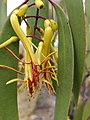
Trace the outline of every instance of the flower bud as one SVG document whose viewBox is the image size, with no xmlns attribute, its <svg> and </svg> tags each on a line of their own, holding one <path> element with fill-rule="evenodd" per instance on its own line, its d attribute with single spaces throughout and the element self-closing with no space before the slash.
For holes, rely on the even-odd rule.
<svg viewBox="0 0 90 120">
<path fill-rule="evenodd" d="M 35 4 L 38 9 L 42 9 L 44 7 L 44 3 L 40 0 L 35 0 Z"/>
<path fill-rule="evenodd" d="M 29 5 L 25 4 L 21 6 L 18 11 L 17 14 L 19 17 L 23 17 L 27 11 L 28 7 L 28 6 Z"/>
<path fill-rule="evenodd" d="M 51 23 L 50 20 L 46 19 L 44 22 L 44 27 L 46 28 L 47 27 L 51 27 Z"/>
<path fill-rule="evenodd" d="M 55 21 L 51 19 L 51 21 L 50 19 L 52 29 L 54 32 L 58 29 L 58 25 Z"/>
</svg>

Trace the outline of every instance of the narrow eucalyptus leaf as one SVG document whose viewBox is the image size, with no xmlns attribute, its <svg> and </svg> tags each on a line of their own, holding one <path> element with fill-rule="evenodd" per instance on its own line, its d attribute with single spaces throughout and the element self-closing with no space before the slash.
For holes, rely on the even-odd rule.
<svg viewBox="0 0 90 120">
<path fill-rule="evenodd" d="M 73 91 L 74 90 L 75 101 L 77 104 L 79 94 L 80 88 L 83 78 L 84 69 L 85 63 L 85 46 L 86 42 L 85 37 L 86 39 L 85 34 L 85 25 L 84 16 L 84 12 L 83 7 L 82 0 L 74 0 L 76 1 L 70 0 L 65 0 L 67 11 L 69 19 L 69 21 L 71 29 L 73 35 L 74 45 L 74 61 L 75 59 L 74 66 L 75 66 L 74 69 L 74 87 Z"/>
<path fill-rule="evenodd" d="M 66 16 L 62 9 L 57 5 L 54 5 L 57 17 L 58 23 L 58 37 L 59 41 L 58 48 L 58 76 L 59 84 L 59 88 L 57 88 L 56 96 L 56 100 L 55 115 L 55 119 L 53 120 L 66 120 L 68 113 L 72 91 L 73 83 L 73 77 L 74 63 L 74 59 L 73 42 L 71 33 L 69 24 Z"/>
<path fill-rule="evenodd" d="M 79 104 L 75 112 L 74 116 L 74 120 L 82 120 L 83 112 L 85 104 L 84 102 L 83 102 Z"/>
<path fill-rule="evenodd" d="M 17 101 L 17 84 L 16 82 L 9 85 L 6 85 L 6 82 L 12 79 L 17 77 L 17 74 L 14 72 L 5 68 L 0 68 L 0 120 L 18 120 L 18 116 Z M 18 69 L 18 61 L 8 52 L 3 48 L 4 49 L 0 49 L 0 65 L 6 65 L 12 67 L 16 69 Z M 14 36 L 16 35 L 13 30 L 10 23 L 10 16 L 9 16 L 6 21 L 0 34 L 0 44 L 4 42 L 8 39 L 14 35 Z M 18 42 L 15 42 L 8 46 L 17 56 L 19 51 L 19 49 L 18 51 L 19 46 Z"/>
</svg>

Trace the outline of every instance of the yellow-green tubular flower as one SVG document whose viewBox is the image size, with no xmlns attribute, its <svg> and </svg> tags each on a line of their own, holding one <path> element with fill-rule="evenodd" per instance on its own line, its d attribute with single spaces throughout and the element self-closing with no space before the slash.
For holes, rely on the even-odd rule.
<svg viewBox="0 0 90 120">
<path fill-rule="evenodd" d="M 21 41 L 25 49 L 28 53 L 34 63 L 35 57 L 34 59 L 34 54 L 32 50 L 29 45 L 29 42 L 27 38 L 24 33 L 19 24 L 17 15 L 13 12 L 10 17 L 11 24 L 15 32 Z"/>
<path fill-rule="evenodd" d="M 53 46 L 54 45 L 50 44 L 50 50 L 51 52 L 55 52 L 56 51 Z M 56 52 L 54 55 L 54 57 L 56 61 L 57 63 L 58 61 L 58 56 Z"/>
<path fill-rule="evenodd" d="M 27 26 L 26 29 L 26 33 L 27 35 L 31 35 L 32 33 L 31 27 L 29 26 Z"/>
<path fill-rule="evenodd" d="M 27 82 L 28 78 L 28 76 L 31 81 L 32 79 L 32 65 L 30 64 L 25 64 L 25 76 L 24 80 L 26 80 Z M 27 53 L 25 49 L 25 62 L 30 62 L 31 60 L 28 53 Z"/>
<path fill-rule="evenodd" d="M 0 45 L 0 49 L 5 47 L 12 43 L 17 41 L 18 39 L 19 41 L 18 37 L 14 36 L 12 37 L 5 42 Z"/>
<path fill-rule="evenodd" d="M 35 4 L 38 9 L 40 9 L 44 8 L 44 2 L 43 4 L 42 0 L 35 0 Z"/>
<path fill-rule="evenodd" d="M 26 4 L 23 5 L 18 9 L 17 14 L 19 17 L 23 17 L 26 13 L 28 9 L 28 5 Z"/>
<path fill-rule="evenodd" d="M 58 25 L 55 21 L 51 19 L 51 21 L 50 19 L 52 29 L 54 32 L 58 29 Z"/>
<path fill-rule="evenodd" d="M 26 27 L 26 32 L 27 36 L 30 36 L 32 33 L 31 27 L 29 26 Z M 33 45 L 32 41 L 32 37 L 27 37 L 28 41 L 30 47 L 32 48 L 32 43 Z"/>
<path fill-rule="evenodd" d="M 43 53 L 46 57 L 49 53 L 50 51 L 50 45 L 53 33 L 52 30 L 52 28 L 48 26 L 48 27 L 45 28 L 44 37 L 43 35 L 44 42 L 43 49 Z"/>
<path fill-rule="evenodd" d="M 46 19 L 44 22 L 44 26 L 45 28 L 49 26 L 50 27 L 51 27 L 51 23 L 50 20 Z"/>
<path fill-rule="evenodd" d="M 35 57 L 37 58 L 37 62 L 40 66 L 42 59 L 42 55 L 43 45 L 44 43 L 43 42 L 39 42 L 38 49 L 36 50 L 36 54 Z"/>
</svg>

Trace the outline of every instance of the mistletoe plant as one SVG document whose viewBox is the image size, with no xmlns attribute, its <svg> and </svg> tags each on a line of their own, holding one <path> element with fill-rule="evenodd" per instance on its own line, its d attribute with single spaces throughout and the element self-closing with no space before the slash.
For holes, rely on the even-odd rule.
<svg viewBox="0 0 90 120">
<path fill-rule="evenodd" d="M 15 78 L 7 82 L 6 84 L 8 84 L 15 81 L 19 81 L 24 82 L 21 87 L 26 85 L 25 84 L 27 83 L 27 87 L 28 85 L 30 95 L 33 96 L 33 94 L 41 89 L 43 83 L 44 84 L 45 82 L 48 92 L 50 92 L 50 88 L 53 92 L 55 92 L 53 87 L 51 78 L 52 78 L 57 81 L 58 84 L 56 72 L 56 67 L 51 65 L 50 60 L 52 55 L 56 53 L 56 51 L 51 47 L 53 50 L 53 52 L 51 54 L 50 51 L 51 41 L 53 36 L 53 32 L 56 32 L 57 28 L 57 23 L 53 20 L 49 20 L 44 18 L 44 24 L 45 30 L 41 29 L 43 28 L 38 28 L 36 24 L 33 35 L 31 32 L 33 31 L 30 29 L 30 25 L 27 23 L 25 18 L 29 16 L 24 17 L 25 14 L 28 8 L 35 4 L 37 8 L 37 12 L 44 7 L 44 3 L 40 0 L 36 0 L 34 4 L 27 5 L 27 4 L 22 5 L 21 7 L 13 11 L 10 17 L 10 19 L 11 25 L 17 36 L 13 36 L 5 42 L 0 45 L 0 49 L 1 48 L 5 47 L 11 43 L 15 42 L 20 39 L 25 49 L 25 62 L 21 61 L 9 48 L 6 48 L 13 56 L 24 64 L 25 73 L 20 72 L 16 70 L 11 67 L 3 65 L 0 65 L 1 68 L 7 68 L 16 71 L 16 72 L 21 74 L 25 74 L 25 76 L 24 80 L 22 80 L 19 78 Z M 22 22 L 23 18 L 26 23 L 27 27 L 27 37 L 21 28 L 18 20 L 19 18 Z M 32 42 L 32 39 L 33 37 L 39 39 L 37 40 L 41 40 L 40 41 L 37 48 Z M 36 30 L 37 28 L 40 33 L 42 38 L 37 38 L 39 37 L 35 36 Z M 36 51 L 34 53 L 32 47 L 33 45 L 36 49 Z M 38 18 L 38 14 L 36 17 Z M 38 21 L 39 20 L 35 21 L 38 22 Z"/>
<path fill-rule="evenodd" d="M 17 87 L 16 82 L 18 81 L 22 83 L 18 90 L 24 89 L 22 88 L 27 87 L 27 90 L 30 97 L 33 97 L 36 93 L 41 91 L 43 85 L 44 85 L 49 95 L 51 92 L 56 95 L 56 100 L 55 115 L 54 120 L 64 120 L 69 119 L 68 111 L 70 106 L 70 102 L 72 95 L 72 88 L 74 93 L 75 101 L 74 101 L 77 106 L 78 100 L 79 92 L 83 74 L 84 69 L 85 45 L 85 33 L 84 20 L 83 9 L 81 0 L 76 0 L 74 5 L 72 0 L 69 1 L 65 0 L 66 7 L 67 13 L 57 4 L 51 0 L 33 0 L 33 2 L 29 0 L 25 0 L 22 4 L 13 11 L 11 13 L 8 17 L 2 29 L 0 36 L 0 93 L 1 97 L 0 104 L 1 102 L 0 111 L 0 120 L 18 120 L 17 102 Z M 41 15 L 43 9 L 48 9 L 48 4 L 51 4 L 54 9 L 55 9 L 57 18 L 57 23 L 53 18 L 49 19 L 48 15 L 45 16 Z M 19 49 L 19 41 L 21 41 L 23 45 L 24 49 L 24 61 L 18 57 L 19 52 L 18 47 Z M 53 45 L 54 40 L 55 42 L 55 37 L 58 32 L 58 54 Z M 26 33 L 21 29 L 21 24 L 23 20 L 26 24 Z M 35 14 L 30 14 L 32 13 L 30 8 L 34 7 Z M 18 62 L 19 62 L 22 69 L 18 70 Z M 24 80 L 21 76 L 24 75 Z M 44 21 L 41 24 L 40 21 Z M 33 17 L 35 20 L 32 21 Z M 17 74 L 20 75 L 18 78 Z M 47 6 L 44 5 L 47 4 Z M 73 20 L 74 17 L 74 22 Z M 8 105 L 7 103 L 8 100 Z"/>
</svg>

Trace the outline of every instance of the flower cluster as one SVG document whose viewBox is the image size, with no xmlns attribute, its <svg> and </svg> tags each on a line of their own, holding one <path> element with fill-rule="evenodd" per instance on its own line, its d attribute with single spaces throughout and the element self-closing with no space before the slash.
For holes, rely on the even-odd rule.
<svg viewBox="0 0 90 120">
<path fill-rule="evenodd" d="M 15 81 L 19 81 L 22 82 L 22 83 L 19 89 L 21 89 L 25 86 L 27 86 L 30 96 L 33 96 L 36 92 L 41 90 L 41 89 L 44 84 L 48 93 L 49 93 L 52 91 L 55 95 L 55 91 L 53 85 L 53 81 L 57 81 L 56 82 L 58 86 L 57 73 L 57 69 L 56 65 L 57 59 L 57 54 L 53 47 L 52 42 L 57 31 L 58 27 L 57 23 L 53 20 L 44 18 L 43 16 L 39 16 L 39 11 L 45 7 L 45 6 L 42 0 L 35 0 L 35 2 L 28 5 L 26 0 L 19 8 L 13 11 L 10 17 L 11 25 L 17 36 L 14 36 L 12 37 L 4 43 L 0 45 L 0 49 L 4 47 L 21 63 L 21 65 L 25 72 L 23 73 L 20 71 L 18 71 L 8 66 L 0 65 L 0 67 L 11 69 L 20 74 L 24 74 L 25 76 L 23 81 L 21 78 L 16 78 L 11 80 L 6 83 L 7 84 L 11 83 Z M 24 61 L 23 61 L 16 56 L 9 48 L 5 47 L 13 42 L 18 41 L 16 40 L 20 40 L 22 43 L 24 47 Z M 30 6 L 31 7 L 32 6 L 35 5 L 37 10 L 37 11 L 36 15 L 26 16 L 25 15 Z M 29 23 L 25 20 L 31 17 L 35 17 L 36 19 L 34 27 L 33 25 L 34 31 L 33 33 Z M 26 35 L 23 31 L 19 23 L 19 18 L 21 21 L 25 21 L 27 27 L 26 28 Z M 43 27 L 44 25 L 44 29 L 40 28 L 37 25 L 39 17 L 41 20 L 42 18 L 44 22 Z M 36 45 L 33 43 L 33 37 L 35 40 L 39 40 L 38 46 L 34 46 Z M 40 34 L 40 37 L 36 36 L 36 34 L 37 30 Z"/>
</svg>

